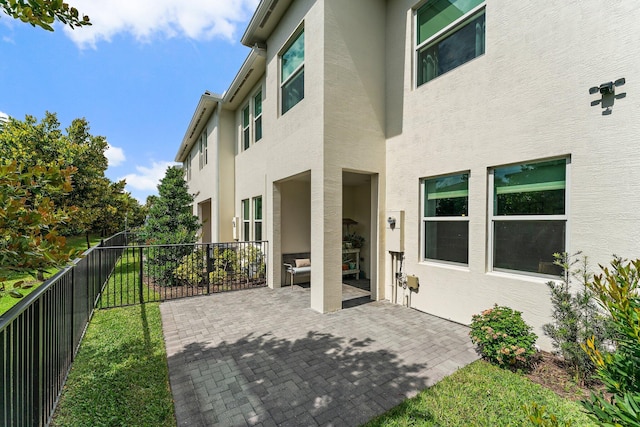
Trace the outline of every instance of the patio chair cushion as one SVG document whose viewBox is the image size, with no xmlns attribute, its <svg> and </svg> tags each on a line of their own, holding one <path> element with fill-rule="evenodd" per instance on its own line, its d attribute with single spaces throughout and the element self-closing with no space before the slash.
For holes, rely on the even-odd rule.
<svg viewBox="0 0 640 427">
<path fill-rule="evenodd" d="M 296 259 L 295 262 L 295 267 L 297 268 L 306 267 L 310 267 L 311 265 L 310 259 L 306 258 L 302 259 Z"/>
</svg>

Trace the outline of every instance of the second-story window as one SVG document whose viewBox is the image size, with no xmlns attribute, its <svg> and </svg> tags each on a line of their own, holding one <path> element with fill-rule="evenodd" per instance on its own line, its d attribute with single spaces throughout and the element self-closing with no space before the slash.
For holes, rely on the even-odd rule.
<svg viewBox="0 0 640 427">
<path fill-rule="evenodd" d="M 199 168 L 202 169 L 208 162 L 208 149 L 207 132 L 206 128 L 201 135 L 199 139 Z"/>
<path fill-rule="evenodd" d="M 248 104 L 242 111 L 242 138 L 243 150 L 249 149 L 250 145 L 250 107 Z"/>
<path fill-rule="evenodd" d="M 416 85 L 419 86 L 485 53 L 485 23 L 484 0 L 430 0 L 416 11 L 416 62 L 417 66 L 416 75 Z"/>
<path fill-rule="evenodd" d="M 304 31 L 294 36 L 294 39 L 281 56 L 281 113 L 284 114 L 304 98 Z"/>
<path fill-rule="evenodd" d="M 191 158 L 190 152 L 185 159 L 184 163 L 183 161 L 184 175 L 185 179 L 187 182 L 191 180 L 191 168 L 190 164 Z"/>
<path fill-rule="evenodd" d="M 241 128 L 241 147 L 242 151 L 249 149 L 252 144 L 257 142 L 262 139 L 263 134 L 262 127 L 262 88 L 261 88 L 250 97 L 248 103 L 241 110 L 240 116 Z"/>
<path fill-rule="evenodd" d="M 259 141 L 262 137 L 262 91 L 260 91 L 253 97 L 254 115 L 254 136 L 255 142 Z"/>
</svg>

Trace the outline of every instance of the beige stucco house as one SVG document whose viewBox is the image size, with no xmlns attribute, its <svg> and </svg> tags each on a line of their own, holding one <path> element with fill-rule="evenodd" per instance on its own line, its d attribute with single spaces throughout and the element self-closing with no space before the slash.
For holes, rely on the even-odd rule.
<svg viewBox="0 0 640 427">
<path fill-rule="evenodd" d="M 583 251 L 595 264 L 608 262 L 613 253 L 626 257 L 640 257 L 640 148 L 640 25 L 640 3 L 630 0 L 565 2 L 450 0 L 261 0 L 241 40 L 252 50 L 224 95 L 206 93 L 200 98 L 175 160 L 183 163 L 190 190 L 195 194 L 194 212 L 203 220 L 202 241 L 264 240 L 269 242 L 268 284 L 274 288 L 283 285 L 283 254 L 310 252 L 312 263 L 310 307 L 322 313 L 341 309 L 344 218 L 358 222 L 350 229 L 365 237 L 360 268 L 371 283 L 372 298 L 388 300 L 468 325 L 472 315 L 497 303 L 519 310 L 540 336 L 551 310 L 546 282 L 556 276 L 552 253 Z M 420 281 L 417 292 L 400 286 L 402 274 Z"/>
</svg>

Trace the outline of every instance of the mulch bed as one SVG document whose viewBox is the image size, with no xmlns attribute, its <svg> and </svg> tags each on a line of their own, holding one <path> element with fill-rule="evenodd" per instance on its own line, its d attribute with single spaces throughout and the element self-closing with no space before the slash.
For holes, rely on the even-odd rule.
<svg viewBox="0 0 640 427">
<path fill-rule="evenodd" d="M 538 359 L 534 364 L 533 369 L 526 375 L 530 380 L 543 386 L 553 391 L 561 397 L 575 401 L 578 401 L 589 397 L 591 391 L 603 390 L 604 386 L 601 383 L 594 380 L 591 384 L 577 384 L 568 368 L 562 359 L 552 353 L 546 352 L 540 352 Z"/>
</svg>

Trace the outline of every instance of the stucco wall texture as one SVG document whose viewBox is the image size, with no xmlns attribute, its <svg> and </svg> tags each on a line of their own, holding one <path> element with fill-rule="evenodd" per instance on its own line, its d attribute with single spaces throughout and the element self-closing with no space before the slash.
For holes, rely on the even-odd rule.
<svg viewBox="0 0 640 427">
<path fill-rule="evenodd" d="M 387 208 L 406 211 L 406 273 L 420 276 L 421 289 L 412 299 L 412 305 L 421 310 L 466 324 L 471 321 L 471 315 L 498 303 L 522 311 L 526 321 L 535 326 L 543 347 L 550 347 L 541 330 L 542 325 L 550 321 L 551 306 L 545 278 L 494 272 L 488 262 L 491 244 L 488 240 L 488 208 L 488 169 L 497 166 L 555 157 L 570 157 L 571 165 L 567 179 L 568 215 L 568 252 L 583 251 L 597 270 L 597 263 L 607 264 L 613 253 L 626 257 L 639 257 L 640 224 L 640 158 L 638 154 L 640 103 L 637 93 L 640 89 L 640 45 L 637 41 L 640 18 L 640 5 L 631 1 L 616 1 L 605 4 L 597 1 L 543 2 L 500 2 L 488 0 L 486 4 L 486 53 L 479 57 L 417 88 L 413 84 L 413 63 L 414 47 L 412 1 L 391 1 L 387 3 L 387 52 L 392 55 L 387 62 Z M 463 267 L 420 261 L 420 178 L 469 171 L 469 266 Z M 603 106 L 590 104 L 602 96 L 589 94 L 589 87 L 626 77 L 626 84 L 616 89 L 616 94 L 627 93 L 625 98 L 615 100 L 609 115 L 603 115 Z"/>
<path fill-rule="evenodd" d="M 491 271 L 488 172 L 494 167 L 554 158 L 570 158 L 566 185 L 568 201 L 567 252 L 584 251 L 595 270 L 615 254 L 625 257 L 639 257 L 640 226 L 640 159 L 638 146 L 640 131 L 640 26 L 640 3 L 631 0 L 541 2 L 532 0 L 513 2 L 486 0 L 486 53 L 416 88 L 415 81 L 415 9 L 424 3 L 413 0 L 297 0 L 292 3 L 266 42 L 266 66 L 260 82 L 247 92 L 243 107 L 261 86 L 263 93 L 263 139 L 244 152 L 241 148 L 240 110 L 222 112 L 219 170 L 233 183 L 224 183 L 216 195 L 233 201 L 212 211 L 225 229 L 226 216 L 239 215 L 241 200 L 262 195 L 264 238 L 270 242 L 269 282 L 275 287 L 281 283 L 281 254 L 308 248 L 314 259 L 310 307 L 323 313 L 341 308 L 341 242 L 343 213 L 354 208 L 345 202 L 344 173 L 368 174 L 371 184 L 361 189 L 371 193 L 361 199 L 369 203 L 371 240 L 367 263 L 375 298 L 392 299 L 391 257 L 385 242 L 386 210 L 405 211 L 405 273 L 419 276 L 420 290 L 412 295 L 410 304 L 413 308 L 469 325 L 471 316 L 497 303 L 522 311 L 526 321 L 534 327 L 543 348 L 551 348 L 540 328 L 552 318 L 546 277 Z M 461 172 L 469 172 L 469 265 L 455 265 L 421 260 L 420 179 Z M 279 59 L 290 39 L 303 27 L 305 34 L 305 98 L 283 115 L 279 107 L 280 76 Z M 588 93 L 590 87 L 625 77 L 626 84 L 616 89 L 617 98 L 606 112 L 602 105 L 591 105 L 602 96 Z M 189 184 L 205 191 L 214 176 L 210 174 Z M 192 172 L 197 175 L 197 158 L 192 159 Z M 402 289 L 398 290 L 398 303 L 404 302 Z"/>
</svg>

